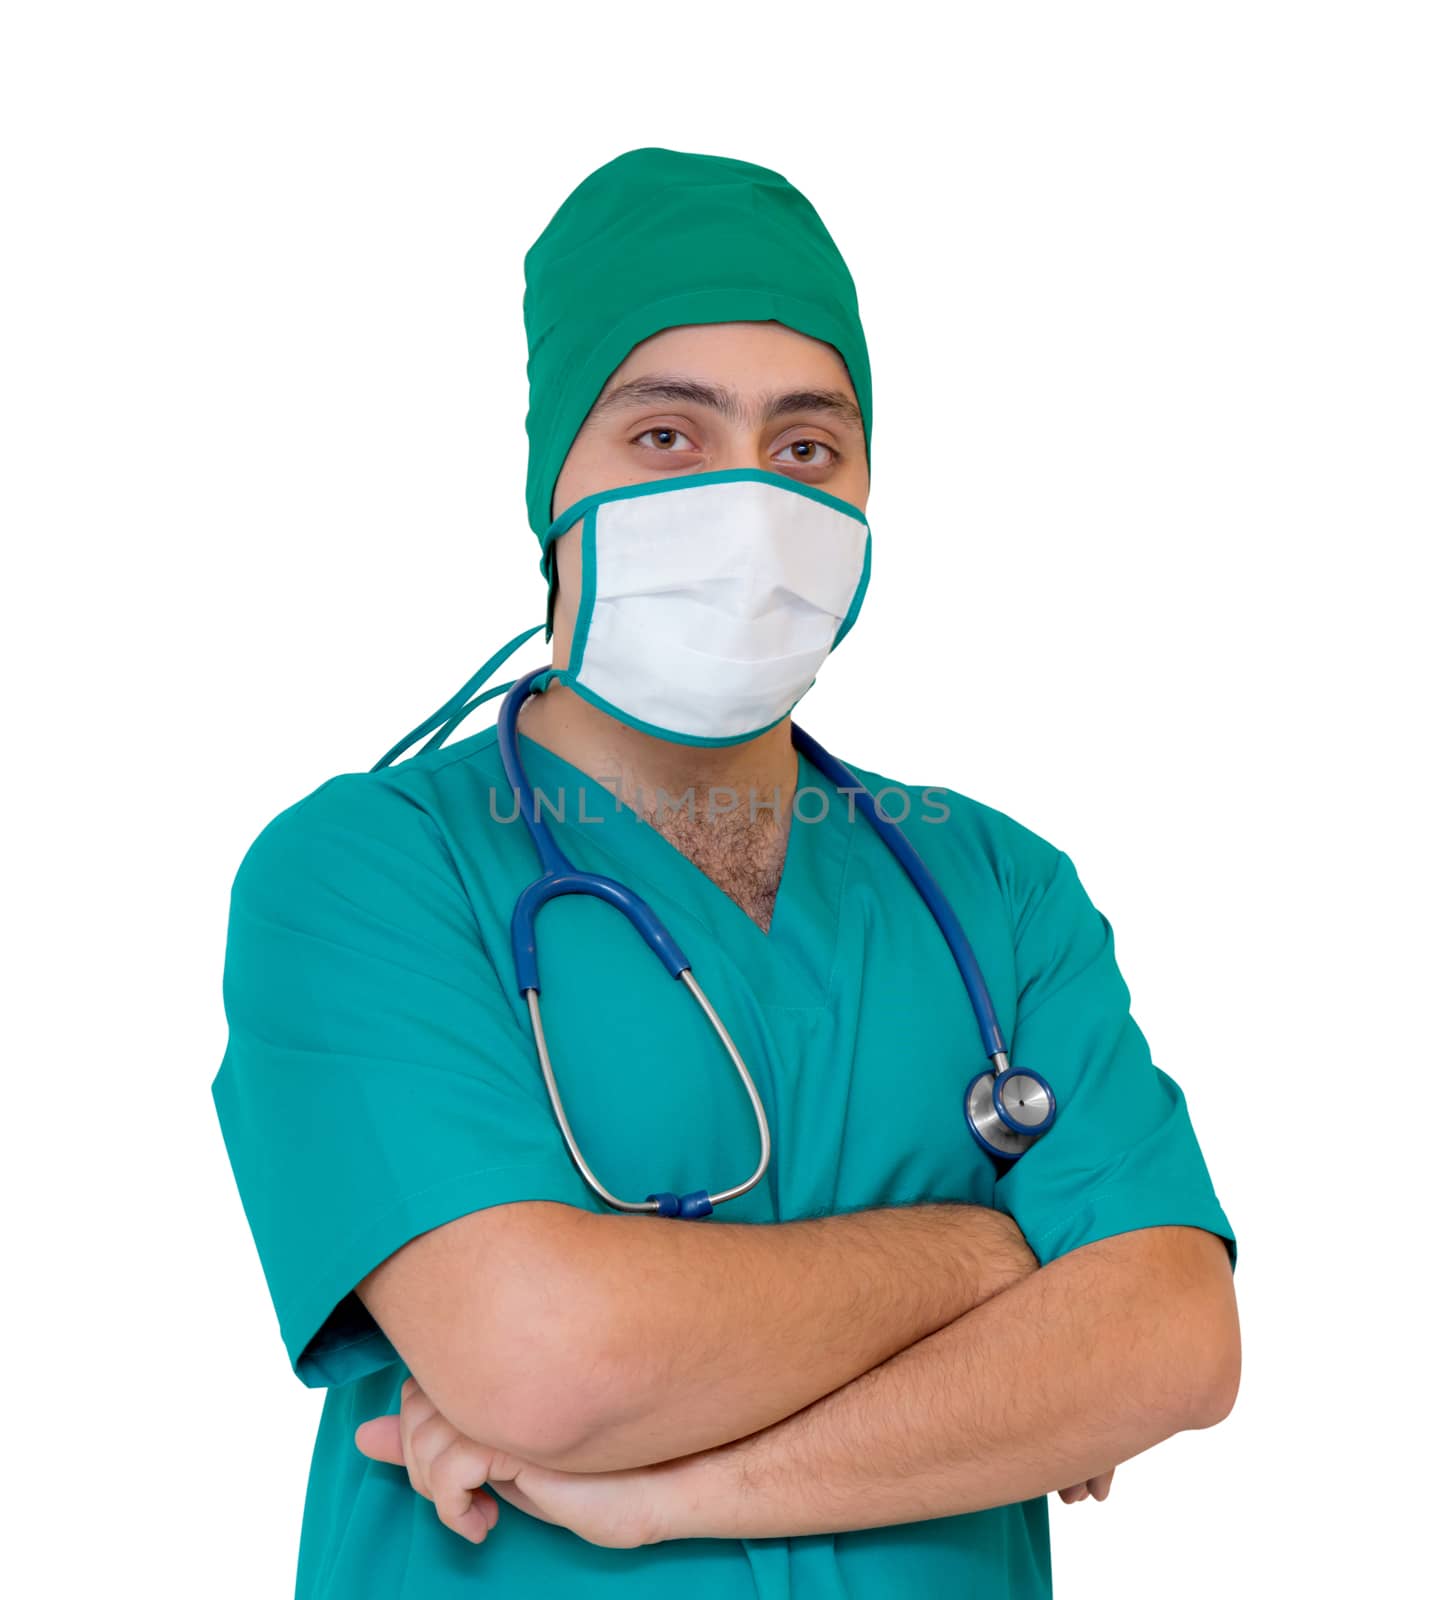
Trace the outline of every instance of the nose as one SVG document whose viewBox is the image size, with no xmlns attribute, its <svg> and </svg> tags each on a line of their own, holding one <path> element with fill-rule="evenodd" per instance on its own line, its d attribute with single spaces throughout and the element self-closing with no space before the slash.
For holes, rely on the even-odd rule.
<svg viewBox="0 0 1432 1600">
<path fill-rule="evenodd" d="M 758 435 L 751 435 L 728 443 L 716 452 L 716 458 L 713 462 L 713 467 L 719 470 L 750 468 L 771 470 L 771 465 L 762 446 Z"/>
</svg>

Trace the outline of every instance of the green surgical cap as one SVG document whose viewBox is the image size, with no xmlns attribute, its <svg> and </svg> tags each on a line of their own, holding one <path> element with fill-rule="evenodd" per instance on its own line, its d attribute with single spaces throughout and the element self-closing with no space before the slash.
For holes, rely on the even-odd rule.
<svg viewBox="0 0 1432 1600">
<path fill-rule="evenodd" d="M 525 256 L 524 318 L 529 350 L 528 470 L 527 497 L 530 524 L 540 541 L 551 523 L 554 486 L 573 440 L 608 378 L 641 340 L 673 326 L 731 321 L 774 321 L 833 345 L 843 358 L 863 417 L 867 463 L 872 425 L 870 368 L 853 280 L 833 240 L 810 202 L 777 171 L 735 159 L 650 147 L 628 151 L 595 170 L 572 191 Z"/>
</svg>

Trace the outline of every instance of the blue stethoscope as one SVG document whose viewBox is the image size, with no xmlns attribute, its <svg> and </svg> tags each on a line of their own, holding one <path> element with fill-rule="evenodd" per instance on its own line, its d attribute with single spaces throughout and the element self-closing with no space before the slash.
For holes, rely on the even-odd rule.
<svg viewBox="0 0 1432 1600">
<path fill-rule="evenodd" d="M 519 895 L 512 914 L 511 935 L 518 991 L 527 1001 L 539 1061 L 553 1110 L 570 1154 L 588 1184 L 608 1204 L 623 1211 L 692 1219 L 709 1215 L 715 1206 L 750 1191 L 766 1173 L 771 1151 L 769 1127 L 761 1097 L 735 1043 L 693 975 L 690 962 L 654 912 L 634 891 L 608 876 L 578 871 L 560 849 L 537 809 L 518 753 L 517 716 L 536 679 L 551 670 L 544 666 L 515 681 L 505 695 L 497 721 L 498 746 L 507 777 L 542 866 L 542 874 Z M 540 907 L 563 895 L 594 895 L 620 910 L 670 974 L 685 984 L 723 1045 L 751 1101 L 759 1131 L 761 1150 L 758 1167 L 744 1183 L 719 1192 L 652 1193 L 642 1202 L 625 1201 L 608 1192 L 585 1161 L 561 1101 L 541 1019 L 535 920 Z M 903 867 L 940 928 L 960 972 L 976 1016 L 990 1068 L 975 1075 L 965 1090 L 965 1119 L 978 1145 L 996 1160 L 1015 1161 L 1053 1124 L 1056 1108 L 1052 1088 L 1039 1073 L 1010 1066 L 1006 1046 L 979 965 L 950 904 L 909 841 L 847 767 L 793 723 L 792 743 L 835 787 L 848 794 Z"/>
</svg>

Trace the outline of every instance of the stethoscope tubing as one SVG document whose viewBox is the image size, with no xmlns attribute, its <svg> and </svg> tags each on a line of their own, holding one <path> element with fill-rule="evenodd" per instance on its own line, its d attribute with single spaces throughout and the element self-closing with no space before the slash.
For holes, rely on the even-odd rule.
<svg viewBox="0 0 1432 1600">
<path fill-rule="evenodd" d="M 728 1030 L 693 974 L 690 961 L 649 905 L 632 889 L 607 876 L 579 871 L 570 862 L 541 818 L 518 751 L 517 716 L 536 679 L 549 669 L 543 666 L 513 683 L 502 704 L 498 720 L 498 753 L 544 871 L 521 892 L 513 908 L 511 936 L 518 991 L 526 998 L 544 1082 L 567 1149 L 589 1185 L 609 1204 L 621 1210 L 687 1218 L 709 1215 L 714 1206 L 747 1192 L 763 1179 L 770 1160 L 772 1145 L 767 1113 L 753 1078 Z M 722 1044 L 745 1089 L 758 1124 L 760 1154 L 756 1168 L 744 1182 L 713 1194 L 700 1189 L 684 1195 L 658 1191 L 637 1202 L 620 1199 L 603 1186 L 583 1156 L 562 1102 L 542 1022 L 535 925 L 537 914 L 550 900 L 566 895 L 584 895 L 601 899 L 622 913 L 673 977 L 682 981 Z"/>
<path fill-rule="evenodd" d="M 518 991 L 527 1003 L 544 1082 L 567 1149 L 590 1187 L 615 1209 L 686 1218 L 708 1216 L 715 1205 L 750 1191 L 764 1176 L 772 1153 L 769 1123 L 761 1097 L 736 1044 L 694 976 L 688 957 L 645 900 L 614 878 L 575 869 L 542 818 L 519 754 L 517 722 L 521 707 L 550 666 L 542 666 L 517 679 L 506 692 L 497 720 L 497 741 L 502 764 L 543 871 L 521 892 L 513 908 L 511 936 Z M 745 1182 L 712 1195 L 700 1189 L 684 1195 L 657 1191 L 639 1202 L 620 1199 L 603 1186 L 583 1156 L 562 1102 L 542 1022 L 535 924 L 538 913 L 550 900 L 569 894 L 597 897 L 621 912 L 672 976 L 681 979 L 716 1033 L 745 1088 L 758 1123 L 761 1150 L 757 1168 Z M 837 790 L 848 795 L 904 869 L 940 929 L 964 983 L 991 1067 L 972 1079 L 965 1096 L 965 1120 L 980 1147 L 996 1159 L 1015 1160 L 1054 1122 L 1055 1106 L 1052 1089 L 1039 1074 L 1010 1066 L 1006 1044 L 979 964 L 955 912 L 914 846 L 852 771 L 801 728 L 792 723 L 792 744 Z M 461 699 L 457 695 L 428 724 L 435 725 Z M 1008 1096 L 1015 1095 L 1015 1111 L 1008 1109 Z"/>
<path fill-rule="evenodd" d="M 950 903 L 914 847 L 897 824 L 882 811 L 877 800 L 845 764 L 822 747 L 809 733 L 792 723 L 792 743 L 839 791 L 851 793 L 855 804 L 906 871 L 944 936 L 967 990 L 979 1026 L 985 1055 L 990 1059 L 1007 1056 L 1007 1049 L 988 990 L 971 946 Z"/>
<path fill-rule="evenodd" d="M 991 1067 L 973 1076 L 964 1095 L 966 1124 L 979 1146 L 995 1160 L 1016 1161 L 1053 1123 L 1057 1109 L 1052 1088 L 1038 1073 L 1010 1066 L 1007 1046 L 978 961 L 951 904 L 915 848 L 897 824 L 882 811 L 878 800 L 844 763 L 822 747 L 809 733 L 792 723 L 792 743 L 840 792 L 852 794 L 853 802 L 904 869 L 942 933 L 963 980 Z"/>
</svg>

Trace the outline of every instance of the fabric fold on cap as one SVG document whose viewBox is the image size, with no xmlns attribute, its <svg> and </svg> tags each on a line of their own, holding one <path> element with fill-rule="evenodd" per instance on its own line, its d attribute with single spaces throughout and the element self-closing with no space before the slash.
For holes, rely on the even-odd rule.
<svg viewBox="0 0 1432 1600">
<path fill-rule="evenodd" d="M 540 542 L 552 522 L 552 492 L 573 440 L 610 375 L 640 341 L 669 327 L 700 323 L 772 320 L 832 345 L 844 359 L 863 418 L 868 463 L 872 425 L 870 368 L 853 279 L 830 234 L 809 201 L 778 172 L 731 158 L 646 147 L 626 152 L 594 171 L 568 196 L 524 258 L 529 393 L 527 501 L 530 525 Z"/>
</svg>

